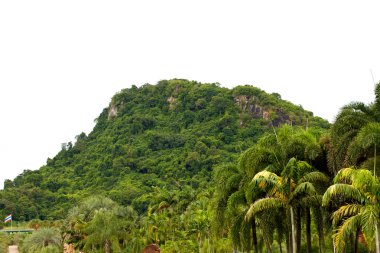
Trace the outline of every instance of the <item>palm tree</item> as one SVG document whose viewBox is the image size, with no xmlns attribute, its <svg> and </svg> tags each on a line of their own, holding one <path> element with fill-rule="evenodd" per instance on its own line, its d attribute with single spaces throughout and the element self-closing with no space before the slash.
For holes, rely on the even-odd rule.
<svg viewBox="0 0 380 253">
<path fill-rule="evenodd" d="M 331 147 L 328 154 L 329 166 L 332 171 L 336 174 L 340 168 L 349 167 L 347 166 L 355 165 L 359 162 L 363 162 L 357 156 L 360 152 L 360 146 L 355 148 L 355 138 L 359 133 L 361 129 L 371 123 L 380 122 L 380 83 L 375 85 L 375 95 L 376 97 L 374 102 L 368 105 L 361 102 L 353 102 L 343 107 L 338 114 L 331 129 Z M 349 157 L 352 153 L 356 154 L 354 159 Z"/>
<path fill-rule="evenodd" d="M 294 157 L 300 160 L 306 161 L 312 164 L 317 159 L 322 155 L 322 151 L 318 139 L 321 134 L 318 130 L 312 128 L 304 129 L 287 125 L 284 125 L 277 129 L 273 129 L 273 133 L 268 133 L 261 137 L 255 145 L 244 153 L 240 159 L 240 164 L 251 178 L 259 171 L 271 165 L 270 171 L 280 173 L 286 165 L 290 158 Z"/>
<path fill-rule="evenodd" d="M 124 238 L 125 231 L 125 227 L 124 220 L 119 218 L 114 214 L 112 212 L 100 209 L 100 210 L 96 212 L 92 220 L 85 226 L 84 231 L 88 236 L 85 238 L 85 242 L 84 249 L 89 252 L 93 249 L 103 249 L 105 253 L 115 252 L 121 252 L 119 241 Z"/>
<path fill-rule="evenodd" d="M 70 210 L 69 214 L 65 221 L 65 230 L 69 235 L 68 237 L 69 241 L 76 243 L 76 246 L 81 249 L 85 248 L 88 250 L 103 248 L 105 252 L 110 252 L 111 248 L 116 251 L 119 250 L 119 242 L 123 242 L 129 238 L 128 235 L 134 227 L 134 223 L 137 218 L 137 214 L 132 207 L 122 207 L 112 200 L 105 197 L 95 196 L 85 200 L 79 205 Z"/>
<path fill-rule="evenodd" d="M 31 253 L 57 253 L 63 251 L 63 244 L 61 239 L 61 235 L 59 230 L 55 228 L 41 228 L 29 236 L 24 240 L 23 246 L 24 252 Z"/>
<path fill-rule="evenodd" d="M 350 144 L 348 148 L 347 153 L 349 164 L 359 164 L 364 160 L 363 166 L 364 168 L 368 166 L 371 161 L 373 164 L 373 175 L 377 175 L 376 172 L 376 166 L 377 148 L 380 143 L 380 123 L 374 122 L 369 123 L 360 129 L 356 137 Z M 373 156 L 372 160 L 367 158 Z"/>
<path fill-rule="evenodd" d="M 251 183 L 255 189 L 265 192 L 266 196 L 255 201 L 250 207 L 246 214 L 248 219 L 261 214 L 271 212 L 271 210 L 277 209 L 284 214 L 288 221 L 287 227 L 288 229 L 288 251 L 294 252 L 300 252 L 300 227 L 300 214 L 298 211 L 295 215 L 295 210 L 300 210 L 300 203 L 306 199 L 311 200 L 318 203 L 319 198 L 315 183 L 322 181 L 327 183 L 328 179 L 323 173 L 317 171 L 313 171 L 311 166 L 307 163 L 303 161 L 299 161 L 295 158 L 291 158 L 283 170 L 281 176 L 267 170 L 263 170 L 255 175 Z M 297 239 L 296 236 L 295 218 L 298 219 Z"/>
<path fill-rule="evenodd" d="M 265 168 L 270 171 L 275 173 L 280 174 L 292 157 L 308 162 L 312 164 L 321 159 L 322 155 L 322 150 L 318 141 L 318 137 L 320 137 L 321 132 L 312 128 L 305 130 L 301 128 L 285 125 L 271 133 L 264 135 L 253 148 L 249 149 L 242 157 L 240 162 L 249 172 L 248 173 L 251 179 L 255 173 Z M 323 228 L 318 225 L 319 237 L 322 241 L 320 243 L 322 246 L 323 242 Z M 311 244 L 310 233 L 307 234 L 308 250 L 310 250 Z M 296 216 L 297 220 L 301 220 L 301 209 L 299 209 Z M 306 216 L 310 213 L 310 208 L 306 208 L 305 212 Z M 298 235 L 297 240 L 299 246 L 300 244 L 300 238 Z M 315 214 L 320 214 L 320 212 L 315 212 Z M 300 230 L 299 225 L 297 230 Z"/>
<path fill-rule="evenodd" d="M 214 210 L 215 210 L 213 222 L 213 227 L 217 234 L 222 234 L 222 235 L 228 231 L 233 243 L 234 253 L 239 248 L 248 249 L 250 244 L 248 239 L 249 233 L 240 233 L 244 223 L 244 218 L 242 209 L 248 208 L 248 204 L 245 198 L 245 188 L 248 184 L 248 177 L 242 169 L 232 164 L 230 164 L 217 168 L 216 171 L 215 178 L 217 183 L 215 191 L 215 195 Z M 251 222 L 253 228 L 252 233 L 252 246 L 255 253 L 258 253 L 257 245 L 256 224 L 253 219 Z M 230 228 L 227 230 L 224 228 Z"/>
<path fill-rule="evenodd" d="M 235 247 L 247 248 L 251 243 L 254 252 L 258 252 L 258 238 L 256 230 L 258 223 L 254 215 L 249 219 L 244 219 L 245 215 L 251 203 L 262 196 L 254 194 L 255 192 L 250 189 L 249 184 L 255 174 L 265 168 L 273 172 L 280 173 L 291 157 L 296 157 L 299 159 L 311 162 L 315 161 L 323 153 L 317 140 L 320 133 L 312 128 L 306 130 L 296 127 L 285 125 L 272 132 L 266 134 L 260 138 L 257 144 L 242 154 L 239 160 L 239 166 L 228 165 L 218 169 L 215 176 L 217 184 L 215 196 L 216 201 L 215 208 L 216 212 L 215 219 L 218 228 L 225 228 L 225 221 L 230 229 L 230 235 L 233 241 Z M 264 219 L 261 219 L 262 228 L 267 228 L 264 224 Z M 270 238 L 263 238 L 266 243 L 268 249 L 268 243 Z M 250 233 L 245 233 L 250 223 Z M 251 241 L 245 237 L 251 234 Z M 263 236 L 271 236 L 263 231 Z M 277 231 L 283 231 L 280 227 Z"/>
<path fill-rule="evenodd" d="M 211 214 L 212 209 L 209 204 L 210 202 L 210 195 L 206 192 L 205 194 L 201 194 L 196 200 L 191 203 L 183 214 L 184 226 L 184 230 L 188 232 L 188 236 L 195 237 L 195 240 L 198 241 L 199 252 L 209 252 L 213 249 L 214 245 L 214 240 L 210 240 L 211 234 L 211 230 L 210 228 L 212 213 Z"/>
<path fill-rule="evenodd" d="M 146 238 L 147 243 L 156 243 L 162 246 L 174 243 L 178 239 L 185 239 L 186 237 L 182 238 L 178 238 L 178 232 L 185 223 L 180 220 L 183 214 L 191 203 L 196 197 L 196 191 L 190 186 L 185 184 L 183 185 L 176 181 L 174 185 L 169 187 L 153 187 L 153 191 L 146 195 L 150 201 L 147 216 L 143 218 L 143 226 L 146 228 L 144 237 Z"/>
<path fill-rule="evenodd" d="M 376 253 L 380 250 L 378 230 L 378 224 L 380 209 L 379 204 L 379 196 L 380 185 L 378 179 L 372 175 L 370 171 L 365 169 L 360 169 L 346 168 L 339 171 L 334 179 L 334 184 L 328 188 L 323 196 L 322 206 L 335 206 L 338 208 L 333 214 L 333 224 L 337 229 L 334 235 L 334 243 L 338 253 L 343 252 L 352 235 L 357 239 L 360 231 L 363 233 L 370 251 L 376 248 Z M 355 241 L 355 249 L 357 244 Z"/>
</svg>

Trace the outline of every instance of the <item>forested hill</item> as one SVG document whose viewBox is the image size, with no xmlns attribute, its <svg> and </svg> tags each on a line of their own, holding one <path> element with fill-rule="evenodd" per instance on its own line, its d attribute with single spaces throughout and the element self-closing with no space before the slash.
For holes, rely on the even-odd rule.
<svg viewBox="0 0 380 253">
<path fill-rule="evenodd" d="M 240 153 L 249 147 L 266 131 L 273 131 L 272 128 L 284 123 L 304 126 L 329 127 L 329 123 L 298 106 L 282 99 L 278 93 L 269 94 L 253 86 L 238 86 L 232 89 L 223 88 L 216 84 L 203 84 L 192 81 L 175 79 L 161 81 L 155 85 L 146 84 L 141 87 L 132 86 L 115 94 L 109 106 L 103 110 L 97 119 L 94 129 L 88 136 L 82 133 L 77 136 L 75 144 L 67 143 L 58 154 L 38 170 L 34 171 L 26 170 L 12 181 L 7 179 L 0 194 L 0 211 L 3 215 L 12 213 L 14 220 L 47 219 L 57 219 L 64 218 L 70 208 L 76 205 L 84 198 L 96 194 L 105 195 L 123 205 L 132 205 L 140 214 L 145 212 L 150 204 L 152 193 L 157 189 L 181 192 L 179 197 L 188 200 L 211 186 L 212 170 L 218 165 L 236 161 Z"/>
</svg>

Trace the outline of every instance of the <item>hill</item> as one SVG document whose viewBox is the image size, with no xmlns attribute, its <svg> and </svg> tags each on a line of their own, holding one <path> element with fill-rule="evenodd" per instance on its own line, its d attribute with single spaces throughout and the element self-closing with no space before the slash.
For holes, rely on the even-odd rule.
<svg viewBox="0 0 380 253">
<path fill-rule="evenodd" d="M 238 86 L 232 89 L 224 88 L 216 83 L 203 83 L 178 79 L 160 81 L 155 85 L 147 84 L 140 87 L 133 86 L 114 95 L 108 107 L 104 109 L 96 120 L 96 125 L 89 135 L 82 133 L 76 136 L 76 142 L 63 145 L 61 150 L 54 158 L 48 159 L 46 165 L 35 171 L 26 170 L 13 180 L 6 180 L 4 190 L 0 191 L 0 212 L 4 215 L 12 212 L 14 220 L 49 219 L 60 219 L 65 217 L 68 209 L 76 205 L 86 197 L 94 195 L 104 195 L 123 205 L 132 205 L 140 214 L 145 212 L 151 203 L 152 192 L 163 188 L 169 193 L 173 191 L 179 192 L 179 198 L 187 199 L 183 204 L 184 209 L 192 197 L 210 187 L 213 168 L 219 165 L 235 161 L 240 154 L 254 143 L 264 133 L 284 123 L 295 125 L 329 128 L 328 122 L 318 117 L 314 117 L 313 113 L 282 99 L 278 93 L 269 94 L 253 86 Z"/>
</svg>

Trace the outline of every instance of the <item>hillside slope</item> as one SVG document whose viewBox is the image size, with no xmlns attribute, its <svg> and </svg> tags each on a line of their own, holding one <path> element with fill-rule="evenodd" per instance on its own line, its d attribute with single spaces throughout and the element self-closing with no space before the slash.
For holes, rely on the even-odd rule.
<svg viewBox="0 0 380 253">
<path fill-rule="evenodd" d="M 266 131 L 272 131 L 272 127 L 285 123 L 304 126 L 329 127 L 328 122 L 289 102 L 282 100 L 279 94 L 268 94 L 254 86 L 238 86 L 232 89 L 223 88 L 216 84 L 203 84 L 193 81 L 175 79 L 161 81 L 155 85 L 146 84 L 139 88 L 135 86 L 118 92 L 96 120 L 96 125 L 89 135 L 82 133 L 77 136 L 75 144 L 67 143 L 55 157 L 47 160 L 47 164 L 36 171 L 25 171 L 12 181 L 7 180 L 0 194 L 0 212 L 4 214 L 12 213 L 15 220 L 29 220 L 34 218 L 47 219 L 63 218 L 69 209 L 85 197 L 96 194 L 103 194 L 124 205 L 131 205 L 140 213 L 145 212 L 150 202 L 149 196 L 153 188 L 179 189 L 182 194 L 194 194 L 208 187 L 214 166 L 235 161 L 240 153 L 249 147 Z"/>
</svg>

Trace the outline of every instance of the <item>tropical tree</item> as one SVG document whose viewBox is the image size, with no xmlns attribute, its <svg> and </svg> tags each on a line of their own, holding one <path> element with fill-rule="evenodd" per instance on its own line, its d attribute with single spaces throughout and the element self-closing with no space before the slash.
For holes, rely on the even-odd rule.
<svg viewBox="0 0 380 253">
<path fill-rule="evenodd" d="M 331 146 L 328 154 L 329 168 L 336 174 L 340 168 L 348 167 L 353 165 L 357 165 L 370 157 L 376 157 L 376 146 L 378 138 L 374 138 L 374 131 L 377 131 L 375 124 L 362 131 L 361 130 L 369 124 L 372 123 L 380 122 L 380 82 L 375 87 L 375 101 L 367 105 L 361 102 L 354 102 L 342 107 L 336 118 L 331 130 Z M 368 151 L 369 144 L 373 149 L 371 155 Z M 356 138 L 360 131 L 361 133 L 360 141 Z M 363 152 L 363 148 L 367 150 L 367 152 Z"/>
<path fill-rule="evenodd" d="M 288 238 L 287 236 L 288 251 L 295 253 L 300 251 L 301 225 L 300 212 L 303 202 L 316 203 L 320 201 L 318 189 L 315 185 L 319 182 L 328 182 L 328 177 L 322 173 L 314 170 L 308 163 L 291 158 L 286 165 L 280 176 L 267 170 L 263 170 L 255 175 L 251 183 L 254 189 L 259 190 L 266 193 L 266 196 L 255 201 L 250 207 L 246 214 L 247 219 L 264 214 L 276 209 L 283 213 L 283 217 L 287 217 L 287 221 Z M 298 220 L 297 230 L 295 219 Z M 322 251 L 323 251 L 323 245 L 319 245 Z"/>
<path fill-rule="evenodd" d="M 365 168 L 372 164 L 373 171 L 373 175 L 377 175 L 376 172 L 377 148 L 380 143 L 380 123 L 374 122 L 369 123 L 360 129 L 356 137 L 350 144 L 348 148 L 347 153 L 349 164 L 358 164 L 362 163 L 361 166 Z"/>
<path fill-rule="evenodd" d="M 321 149 L 317 139 L 321 134 L 318 129 L 309 128 L 306 130 L 302 128 L 288 125 L 284 125 L 277 129 L 273 128 L 273 132 L 269 132 L 263 135 L 254 146 L 246 151 L 242 156 L 241 161 L 241 165 L 247 169 L 250 168 L 251 174 L 258 170 L 261 170 L 269 165 L 272 165 L 273 169 L 282 170 L 289 160 L 290 158 L 295 157 L 298 159 L 310 162 L 315 160 L 321 153 Z"/>
<path fill-rule="evenodd" d="M 115 252 L 122 252 L 118 241 L 124 238 L 125 229 L 125 225 L 123 221 L 113 213 L 105 210 L 100 209 L 100 210 L 96 212 L 92 220 L 85 226 L 84 231 L 88 235 L 85 241 L 84 249 L 89 252 L 100 250 L 106 253 Z"/>
<path fill-rule="evenodd" d="M 61 234 L 59 230 L 55 228 L 42 228 L 34 232 L 24 240 L 22 248 L 23 248 L 23 252 L 30 253 L 57 253 L 63 251 L 63 245 L 61 237 Z"/>
<path fill-rule="evenodd" d="M 376 249 L 376 253 L 380 251 L 378 226 L 380 210 L 379 204 L 380 196 L 380 184 L 377 178 L 373 176 L 369 170 L 363 169 L 345 168 L 338 172 L 334 179 L 334 184 L 328 188 L 323 196 L 322 202 L 323 206 L 330 206 L 338 209 L 332 215 L 333 224 L 336 229 L 333 239 L 337 252 L 344 252 L 353 235 L 355 239 L 355 243 L 354 247 L 356 253 L 357 243 L 359 233 L 363 233 L 367 244 L 370 250 Z"/>
<path fill-rule="evenodd" d="M 160 244 L 165 250 L 169 250 L 175 241 L 180 241 L 183 239 L 188 239 L 188 236 L 183 236 L 177 231 L 183 231 L 185 224 L 183 220 L 183 216 L 189 206 L 196 197 L 196 191 L 189 185 L 175 181 L 171 187 L 153 187 L 152 192 L 143 196 L 149 199 L 150 203 L 148 207 L 147 215 L 142 218 L 141 222 L 141 226 L 145 228 L 145 232 L 143 236 L 147 243 L 153 243 Z"/>
<path fill-rule="evenodd" d="M 247 249 L 251 244 L 254 252 L 258 252 L 257 220 L 258 216 L 251 216 L 251 219 L 244 219 L 250 205 L 260 198 L 262 198 L 259 193 L 251 189 L 249 185 L 252 179 L 257 173 L 266 168 L 271 172 L 280 174 L 292 157 L 312 163 L 322 157 L 322 151 L 317 138 L 322 134 L 317 130 L 312 128 L 306 129 L 284 125 L 277 129 L 273 129 L 273 133 L 268 133 L 261 137 L 255 145 L 242 154 L 239 160 L 239 166 L 227 165 L 229 166 L 223 166 L 217 170 L 215 177 L 217 184 L 215 195 L 216 204 L 215 208 L 216 212 L 215 218 L 217 227 L 222 228 L 228 224 L 230 235 L 234 243 L 234 247 Z M 272 231 L 262 231 L 263 239 L 269 249 L 270 234 Z M 264 224 L 268 219 L 261 219 L 261 229 L 265 229 L 271 224 Z M 284 231 L 280 221 L 275 223 L 279 226 L 277 231 Z M 247 237 L 251 234 L 251 238 Z"/>
<path fill-rule="evenodd" d="M 314 164 L 318 165 L 320 169 L 325 170 L 325 166 L 321 160 L 323 160 L 323 153 L 318 139 L 321 135 L 321 131 L 313 128 L 303 129 L 298 127 L 294 127 L 287 125 L 285 125 L 277 129 L 273 129 L 273 133 L 269 133 L 260 138 L 257 144 L 246 152 L 244 154 L 241 159 L 241 165 L 247 169 L 251 179 L 259 171 L 265 168 L 269 171 L 276 173 L 280 176 L 287 164 L 292 157 L 305 161 L 313 165 Z M 250 197 L 251 201 L 249 204 L 253 203 L 257 199 Z M 320 237 L 322 237 L 321 226 L 318 226 L 320 233 Z M 310 208 L 306 208 L 306 215 L 310 212 Z M 301 220 L 300 213 L 297 216 L 297 220 Z M 298 244 L 300 244 L 300 236 L 298 239 Z M 279 225 L 282 223 L 278 222 L 276 223 Z M 252 189 L 248 192 L 252 193 Z"/>
<path fill-rule="evenodd" d="M 245 174 L 247 172 L 241 169 L 243 167 L 238 167 L 232 164 L 227 165 L 217 168 L 215 176 L 217 183 L 214 201 L 215 211 L 213 221 L 214 230 L 218 235 L 223 236 L 228 232 L 233 244 L 233 249 L 235 253 L 238 249 L 248 250 L 251 245 L 254 252 L 258 252 L 257 236 L 256 229 L 256 222 L 254 218 L 247 222 L 244 218 L 244 215 L 249 206 L 249 202 L 246 198 L 245 191 L 249 181 L 249 176 Z M 240 232 L 244 229 L 244 233 Z"/>
<path fill-rule="evenodd" d="M 131 237 L 128 236 L 135 227 L 135 222 L 137 219 L 137 214 L 132 207 L 124 207 L 120 206 L 115 202 L 105 197 L 96 196 L 84 200 L 79 206 L 75 207 L 70 211 L 66 221 L 65 228 L 68 235 L 68 240 L 76 244 L 79 249 L 85 248 L 88 252 L 95 252 L 101 249 L 105 252 L 111 252 L 111 250 L 116 252 L 120 251 L 124 244 Z"/>
</svg>

